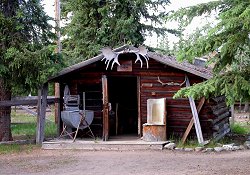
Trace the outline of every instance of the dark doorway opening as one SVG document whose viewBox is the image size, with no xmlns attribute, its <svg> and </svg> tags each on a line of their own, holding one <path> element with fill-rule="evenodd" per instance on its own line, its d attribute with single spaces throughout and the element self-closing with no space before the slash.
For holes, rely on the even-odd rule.
<svg viewBox="0 0 250 175">
<path fill-rule="evenodd" d="M 137 78 L 135 77 L 108 77 L 108 90 L 109 102 L 111 105 L 111 110 L 109 114 L 109 130 L 110 136 L 121 135 L 137 135 L 138 129 L 138 115 L 137 92 Z"/>
</svg>

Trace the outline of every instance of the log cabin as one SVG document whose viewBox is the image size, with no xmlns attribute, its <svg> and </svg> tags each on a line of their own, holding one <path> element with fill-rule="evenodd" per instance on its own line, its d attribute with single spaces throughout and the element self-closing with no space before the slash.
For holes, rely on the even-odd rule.
<svg viewBox="0 0 250 175">
<path fill-rule="evenodd" d="M 153 52 L 148 52 L 143 55 L 139 55 L 141 61 L 134 62 L 139 58 L 135 51 L 129 51 L 130 46 L 125 45 L 112 51 L 118 53 L 117 58 L 120 65 L 116 64 L 112 65 L 107 65 L 108 60 L 105 61 L 105 56 L 102 54 L 66 68 L 48 80 L 48 82 L 54 82 L 59 83 L 60 93 L 60 100 L 58 112 L 58 124 L 59 128 L 58 132 L 62 131 L 62 121 L 60 115 L 63 108 L 63 103 L 64 89 L 67 84 L 72 95 L 80 95 L 81 99 L 80 108 L 83 108 L 82 93 L 85 92 L 85 106 L 86 110 L 94 111 L 94 118 L 91 127 L 96 137 L 100 137 L 106 140 L 113 136 L 134 135 L 140 138 L 143 134 L 143 124 L 147 122 L 147 100 L 152 99 L 165 98 L 166 106 L 166 127 L 165 132 L 167 138 L 178 137 L 182 137 L 189 125 L 193 115 L 189 99 L 183 98 L 173 99 L 173 95 L 181 88 L 186 86 L 185 82 L 187 77 L 191 84 L 202 82 L 212 77 L 211 70 L 202 66 L 191 64 L 187 62 L 178 62 L 173 56 L 166 56 Z M 195 106 L 199 106 L 197 111 L 203 137 L 207 139 L 220 139 L 230 131 L 229 122 L 230 113 L 223 97 L 210 98 L 212 99 L 195 100 Z M 192 127 L 189 137 L 196 137 L 195 127 Z"/>
</svg>

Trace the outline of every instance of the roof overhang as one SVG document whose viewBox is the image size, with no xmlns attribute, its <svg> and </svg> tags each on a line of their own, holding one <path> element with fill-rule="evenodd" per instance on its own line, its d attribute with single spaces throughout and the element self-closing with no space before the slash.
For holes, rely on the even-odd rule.
<svg viewBox="0 0 250 175">
<path fill-rule="evenodd" d="M 164 56 L 160 54 L 153 52 L 148 52 L 148 54 L 149 58 L 153 59 L 166 65 L 169 66 L 188 72 L 198 76 L 206 79 L 210 79 L 212 76 L 212 71 L 207 68 L 202 67 L 191 64 L 185 61 L 183 62 L 178 62 L 174 57 L 168 56 Z M 54 76 L 51 77 L 47 80 L 50 82 L 56 81 L 59 78 L 67 74 L 80 69 L 91 64 L 101 60 L 104 58 L 103 54 L 100 54 L 92 58 L 79 63 L 68 67 L 64 69 Z M 120 52 L 129 48 L 129 45 L 125 45 L 123 46 L 122 46 L 113 50 L 115 52 Z"/>
</svg>

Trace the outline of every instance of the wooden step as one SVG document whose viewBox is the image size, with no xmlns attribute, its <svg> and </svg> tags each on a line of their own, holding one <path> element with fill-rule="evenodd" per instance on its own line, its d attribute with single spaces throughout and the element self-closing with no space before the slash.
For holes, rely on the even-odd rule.
<svg viewBox="0 0 250 175">
<path fill-rule="evenodd" d="M 119 151 L 126 150 L 162 150 L 165 144 L 170 143 L 167 141 L 151 142 L 147 142 L 142 140 L 124 141 L 105 141 L 107 142 L 94 140 L 90 141 L 88 140 L 77 140 L 73 143 L 72 140 L 50 140 L 52 141 L 47 141 L 42 143 L 42 149 L 69 149 L 89 150 L 121 150 Z"/>
</svg>

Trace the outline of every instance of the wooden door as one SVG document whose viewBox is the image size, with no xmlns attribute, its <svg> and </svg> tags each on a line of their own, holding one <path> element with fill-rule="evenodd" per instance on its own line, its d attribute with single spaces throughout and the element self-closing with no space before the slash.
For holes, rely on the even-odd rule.
<svg viewBox="0 0 250 175">
<path fill-rule="evenodd" d="M 103 140 L 106 141 L 108 140 L 109 134 L 109 114 L 108 97 L 108 86 L 107 79 L 106 75 L 103 75 L 102 78 L 102 85 L 103 101 Z"/>
</svg>

